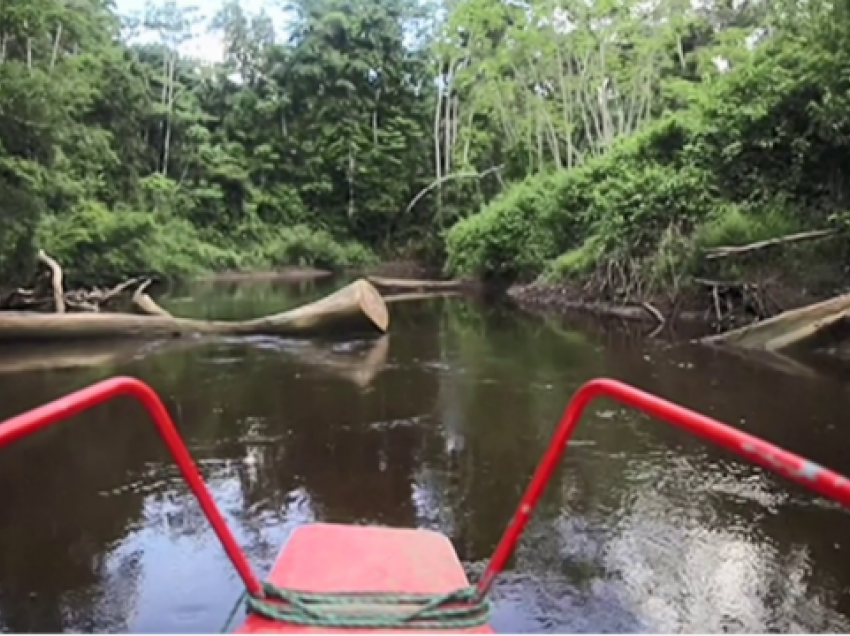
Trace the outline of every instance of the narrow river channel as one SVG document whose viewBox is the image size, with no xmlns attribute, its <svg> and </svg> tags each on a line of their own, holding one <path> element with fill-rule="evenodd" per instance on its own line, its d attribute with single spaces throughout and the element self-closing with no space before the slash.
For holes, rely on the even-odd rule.
<svg viewBox="0 0 850 636">
<path fill-rule="evenodd" d="M 82 347 L 0 352 L 0 420 L 115 373 L 135 375 L 150 383 L 165 399 L 236 535 L 259 571 L 266 572 L 292 527 L 314 520 L 435 528 L 449 536 L 473 577 L 488 559 L 572 392 L 585 380 L 602 375 L 619 378 L 759 435 L 844 473 L 850 473 L 850 392 L 838 378 L 789 374 L 686 345 L 665 345 L 462 299 L 392 305 L 392 333 L 382 340 L 323 344 L 254 338 L 198 345 Z M 850 627 L 850 514 L 782 480 L 611 402 L 592 407 L 496 593 L 493 626 L 500 632 L 847 632 Z M 13 632 L 218 632 L 242 591 L 239 581 L 139 406 L 121 400 L 0 451 L 0 629 Z M 162 302 L 178 314 L 230 319 L 266 314 L 321 296 L 338 282 L 319 285 L 274 283 L 200 284 L 174 291 Z M 32 368 L 33 361 L 64 363 L 66 368 Z"/>
</svg>

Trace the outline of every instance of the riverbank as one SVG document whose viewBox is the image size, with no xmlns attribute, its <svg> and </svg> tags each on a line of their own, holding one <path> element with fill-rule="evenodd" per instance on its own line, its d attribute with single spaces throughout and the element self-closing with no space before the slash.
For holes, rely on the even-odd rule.
<svg viewBox="0 0 850 636">
<path fill-rule="evenodd" d="M 741 264 L 732 272 L 727 265 L 717 278 L 694 277 L 681 281 L 677 288 L 660 291 L 656 289 L 630 296 L 615 286 L 598 285 L 598 281 L 591 278 L 580 281 L 551 282 L 541 278 L 532 283 L 511 285 L 506 291 L 507 297 L 522 308 L 540 313 L 581 314 L 610 319 L 647 323 L 655 327 L 654 333 L 681 327 L 696 337 L 733 332 L 772 320 L 780 320 L 779 316 L 795 314 L 823 304 L 839 305 L 837 312 L 844 312 L 843 301 L 850 286 L 850 280 L 840 258 L 830 261 L 809 252 L 808 258 L 772 258 L 769 263 Z M 801 320 L 795 317 L 795 323 L 805 324 L 810 321 L 812 332 L 819 331 L 827 317 L 843 320 L 841 316 L 820 311 L 811 317 Z"/>
</svg>

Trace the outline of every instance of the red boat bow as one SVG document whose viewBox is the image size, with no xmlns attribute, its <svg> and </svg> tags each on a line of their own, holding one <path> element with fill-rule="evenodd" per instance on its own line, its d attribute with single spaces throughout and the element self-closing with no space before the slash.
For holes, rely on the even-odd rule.
<svg viewBox="0 0 850 636">
<path fill-rule="evenodd" d="M 249 597 L 247 621 L 236 631 L 245 633 L 350 632 L 406 632 L 448 630 L 452 632 L 488 632 L 486 597 L 499 573 L 505 568 L 581 417 L 590 402 L 601 397 L 614 399 L 709 441 L 850 508 L 850 481 L 845 477 L 754 436 L 612 379 L 595 379 L 580 387 L 569 403 L 550 444 L 478 584 L 471 588 L 449 539 L 437 533 L 419 530 L 321 524 L 310 524 L 296 529 L 282 550 L 265 585 L 260 582 L 225 521 L 160 398 L 148 385 L 132 377 L 116 377 L 96 384 L 0 423 L 0 448 L 120 395 L 134 398 L 144 406 L 244 584 Z"/>
</svg>

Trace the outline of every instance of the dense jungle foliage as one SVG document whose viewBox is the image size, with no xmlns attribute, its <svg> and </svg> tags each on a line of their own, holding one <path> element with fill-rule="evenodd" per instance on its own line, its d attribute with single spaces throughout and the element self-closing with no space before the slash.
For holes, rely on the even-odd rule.
<svg viewBox="0 0 850 636">
<path fill-rule="evenodd" d="M 699 258 L 704 249 L 724 245 L 739 245 L 825 227 L 844 231 L 849 221 L 847 191 L 850 162 L 850 15 L 847 2 L 716 2 L 694 8 L 667 0 L 654 3 L 595 4 L 568 34 L 526 29 L 527 39 L 516 54 L 503 46 L 490 56 L 501 72 L 508 67 L 535 79 L 523 85 L 507 79 L 494 89 L 503 104 L 524 95 L 523 110 L 515 108 L 504 116 L 506 137 L 516 122 L 531 122 L 528 165 L 539 167 L 483 210 L 453 226 L 447 238 L 450 268 L 455 271 L 516 280 L 544 274 L 544 281 L 611 279 L 621 288 L 678 289 L 708 265 Z M 838 246 L 817 250 L 816 260 L 847 257 L 842 235 Z M 758 258 L 788 258 L 778 250 Z"/>
<path fill-rule="evenodd" d="M 253 15 L 233 0 L 203 11 L 168 0 L 152 1 L 141 15 L 120 16 L 106 0 L 5 0 L 0 6 L 0 280 L 5 285 L 30 274 L 36 248 L 45 248 L 77 278 L 89 281 L 144 271 L 183 276 L 203 270 L 264 268 L 290 265 L 357 266 L 381 257 L 408 256 L 445 261 L 451 272 L 505 278 L 584 276 L 611 266 L 663 285 L 675 285 L 701 246 L 750 241 L 798 230 L 844 225 L 850 122 L 850 20 L 845 1 L 683 0 L 529 0 L 296 0 Z M 213 33 L 222 41 L 221 61 L 191 56 L 189 45 L 201 32 Z"/>
</svg>

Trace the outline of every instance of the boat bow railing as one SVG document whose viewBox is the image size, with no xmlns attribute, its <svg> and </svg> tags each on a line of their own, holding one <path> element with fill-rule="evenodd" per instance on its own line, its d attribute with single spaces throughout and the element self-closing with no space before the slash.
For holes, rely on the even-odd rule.
<svg viewBox="0 0 850 636">
<path fill-rule="evenodd" d="M 135 378 L 129 377 L 115 377 L 97 383 L 12 418 L 0 424 L 0 448 L 29 435 L 118 397 L 129 397 L 141 403 L 153 422 L 185 481 L 195 497 L 249 593 L 259 595 L 262 591 L 262 586 L 213 499 L 188 450 L 161 399 L 150 386 Z"/>
<path fill-rule="evenodd" d="M 499 573 L 505 568 L 529 520 L 554 473 L 587 406 L 597 398 L 609 398 L 636 409 L 730 451 L 850 508 L 850 479 L 747 433 L 613 379 L 599 378 L 583 384 L 571 399 L 541 460 L 476 589 L 478 600 L 487 595 Z M 0 448 L 117 397 L 130 397 L 141 403 L 153 421 L 163 441 L 251 596 L 261 597 L 264 589 L 214 501 L 189 452 L 161 399 L 150 386 L 133 377 L 117 377 L 105 380 L 0 423 Z"/>
<path fill-rule="evenodd" d="M 590 403 L 599 398 L 609 398 L 636 409 L 732 452 L 741 457 L 775 472 L 850 508 L 850 481 L 845 477 L 778 447 L 766 441 L 691 410 L 613 379 L 596 378 L 581 386 L 569 402 L 551 441 L 538 466 L 477 587 L 480 598 L 490 590 L 496 576 L 504 569 L 541 497 L 561 459 L 583 414 Z"/>
</svg>

